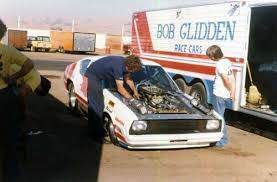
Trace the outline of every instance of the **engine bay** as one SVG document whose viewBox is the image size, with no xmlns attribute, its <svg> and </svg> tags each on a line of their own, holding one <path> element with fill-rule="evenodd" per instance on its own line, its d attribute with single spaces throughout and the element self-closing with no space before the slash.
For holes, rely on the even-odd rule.
<svg viewBox="0 0 277 182">
<path fill-rule="evenodd" d="M 166 91 L 166 90 L 156 85 L 150 84 L 142 84 L 137 87 L 138 92 L 141 96 L 141 100 L 135 100 L 130 103 L 130 105 L 136 108 L 142 114 L 165 113 L 182 113 L 184 114 L 189 113 L 185 108 L 185 104 L 179 97 L 179 95 L 173 92 Z"/>
</svg>

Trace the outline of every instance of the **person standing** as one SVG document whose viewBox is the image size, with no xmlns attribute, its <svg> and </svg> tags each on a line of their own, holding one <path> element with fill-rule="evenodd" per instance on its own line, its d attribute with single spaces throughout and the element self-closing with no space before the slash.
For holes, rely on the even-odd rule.
<svg viewBox="0 0 277 182">
<path fill-rule="evenodd" d="M 228 102 L 235 99 L 235 80 L 234 75 L 232 69 L 232 65 L 231 61 L 226 58 L 224 58 L 224 56 L 220 47 L 216 45 L 212 45 L 207 49 L 206 54 L 211 60 L 216 61 L 217 61 L 216 66 L 216 71 L 215 69 L 216 74 L 214 83 L 213 88 L 213 95 L 212 102 L 213 108 L 224 120 L 224 113 Z M 225 121 L 224 123 L 223 130 L 224 134 L 220 141 L 216 143 L 217 148 L 218 147 L 224 147 L 228 142 L 227 129 Z"/>
<path fill-rule="evenodd" d="M 131 77 L 131 73 L 138 71 L 142 69 L 142 65 L 140 60 L 137 56 L 131 55 L 127 57 L 115 56 L 110 56 L 104 57 L 96 61 L 89 66 L 86 71 L 85 75 L 88 79 L 87 95 L 88 101 L 88 128 L 89 136 L 94 140 L 98 142 L 103 142 L 104 135 L 103 120 L 104 101 L 103 92 L 102 81 L 107 81 L 110 83 L 115 83 L 117 90 L 124 98 L 129 99 L 135 98 L 138 99 L 139 95 L 137 91 L 133 81 Z M 128 92 L 123 85 L 125 81 L 133 92 L 133 96 Z"/>
<path fill-rule="evenodd" d="M 3 181 L 14 181 L 18 180 L 20 176 L 19 157 L 17 146 L 17 140 L 20 134 L 19 126 L 21 121 L 21 107 L 19 97 L 16 95 L 18 94 L 14 86 L 17 80 L 21 78 L 29 72 L 34 66 L 32 61 L 14 48 L 4 45 L 0 42 L 0 118 L 0 138 L 1 152 L 2 156 L 1 160 L 4 178 Z M 0 41 L 3 38 L 7 30 L 6 26 L 0 18 Z M 20 70 L 13 74 L 9 74 L 9 71 L 12 64 L 15 64 L 21 66 Z"/>
</svg>

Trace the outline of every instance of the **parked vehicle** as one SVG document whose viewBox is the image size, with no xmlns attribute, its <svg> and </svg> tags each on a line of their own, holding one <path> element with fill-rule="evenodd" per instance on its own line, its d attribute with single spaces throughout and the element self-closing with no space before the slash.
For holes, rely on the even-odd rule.
<svg viewBox="0 0 277 182">
<path fill-rule="evenodd" d="M 60 52 L 95 52 L 96 34 L 94 33 L 71 32 L 55 31 L 51 31 L 51 36 L 52 48 L 57 50 Z"/>
<path fill-rule="evenodd" d="M 3 39 L 4 44 L 14 47 L 19 50 L 25 50 L 27 47 L 27 31 L 14 29 L 8 29 L 6 34 L 4 38 Z"/>
<path fill-rule="evenodd" d="M 186 94 L 182 93 L 169 75 L 164 70 L 161 66 L 153 62 L 143 60 L 143 71 L 131 74 L 139 92 L 142 96 L 142 100 L 125 100 L 117 91 L 114 84 L 103 82 L 104 91 L 103 89 L 105 109 L 103 114 L 105 126 L 109 134 L 111 141 L 116 145 L 120 145 L 128 148 L 145 149 L 177 148 L 198 147 L 213 145 L 223 136 L 223 121 L 221 117 L 213 111 L 208 109 L 202 105 L 195 99 Z M 87 111 L 87 80 L 84 76 L 87 67 L 93 62 L 101 58 L 101 56 L 90 57 L 85 58 L 75 63 L 68 65 L 64 74 L 64 82 L 69 94 L 69 107 L 72 112 L 80 111 L 86 113 Z"/>
<path fill-rule="evenodd" d="M 39 51 L 37 50 L 42 50 L 46 52 L 49 52 L 50 48 L 51 50 L 52 45 L 50 41 L 50 37 L 46 36 L 28 36 L 28 43 L 27 47 L 30 48 L 31 51 L 34 52 Z"/>
<path fill-rule="evenodd" d="M 216 62 L 210 61 L 206 55 L 206 51 L 208 47 L 215 44 L 221 47 L 226 58 L 232 61 L 236 80 L 236 100 L 230 102 L 228 108 L 233 110 L 238 111 L 277 122 L 277 84 L 274 83 L 277 78 L 277 46 L 276 42 L 277 38 L 277 24 L 275 20 L 277 17 L 277 2 L 258 1 L 254 2 L 238 1 L 225 3 L 204 5 L 160 10 L 137 12 L 133 16 L 132 41 L 132 52 L 144 59 L 156 62 L 163 66 L 169 73 L 175 81 L 181 90 L 200 100 L 205 105 L 211 104 Z"/>
</svg>

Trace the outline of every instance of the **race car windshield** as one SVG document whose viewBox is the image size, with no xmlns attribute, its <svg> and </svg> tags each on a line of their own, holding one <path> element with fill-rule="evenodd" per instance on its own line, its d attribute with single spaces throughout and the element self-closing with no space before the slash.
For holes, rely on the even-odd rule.
<svg viewBox="0 0 277 182">
<path fill-rule="evenodd" d="M 147 84 L 151 85 L 155 85 L 161 88 L 166 91 L 174 91 L 178 90 L 178 89 L 166 72 L 159 66 L 152 66 L 146 65 L 148 66 L 143 66 L 143 68 L 141 71 L 132 73 L 132 78 L 136 85 Z"/>
</svg>

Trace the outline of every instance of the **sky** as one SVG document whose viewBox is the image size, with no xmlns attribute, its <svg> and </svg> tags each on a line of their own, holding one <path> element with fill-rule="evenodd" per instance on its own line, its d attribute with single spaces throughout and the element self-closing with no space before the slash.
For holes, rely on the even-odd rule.
<svg viewBox="0 0 277 182">
<path fill-rule="evenodd" d="M 0 0 L 1 4 L 0 9 L 1 14 L 0 17 L 9 27 L 13 28 L 17 27 L 18 17 L 20 15 L 20 27 L 23 28 L 48 29 L 54 29 L 71 30 L 72 24 L 72 20 L 74 19 L 75 31 L 96 32 L 100 33 L 121 34 L 123 24 L 127 35 L 129 31 L 132 13 L 138 11 L 175 7 L 181 6 L 223 2 L 229 1 L 227 0 L 41 0 Z"/>
</svg>

